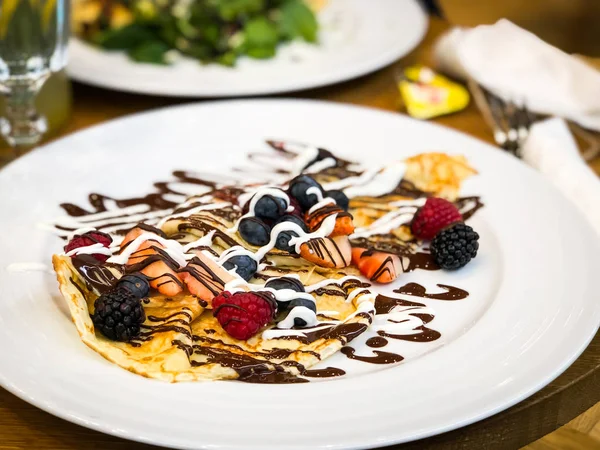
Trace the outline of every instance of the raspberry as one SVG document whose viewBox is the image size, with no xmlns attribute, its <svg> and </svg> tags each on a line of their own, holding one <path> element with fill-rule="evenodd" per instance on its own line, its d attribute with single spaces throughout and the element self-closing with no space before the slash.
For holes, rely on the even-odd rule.
<svg viewBox="0 0 600 450">
<path fill-rule="evenodd" d="M 440 198 L 430 197 L 426 201 L 424 206 L 417 210 L 413 218 L 411 225 L 411 229 L 414 236 L 421 239 L 431 240 L 439 232 L 446 227 L 454 223 L 463 221 L 462 216 L 454 204 L 446 200 Z"/>
<path fill-rule="evenodd" d="M 296 216 L 300 218 L 301 219 L 303 218 L 303 214 L 300 205 L 296 199 L 290 195 L 289 197 L 290 201 L 290 206 L 294 209 L 290 212 L 286 214 L 288 214 Z"/>
<path fill-rule="evenodd" d="M 112 238 L 108 234 L 98 231 L 90 231 L 79 235 L 75 235 L 67 244 L 64 248 L 65 254 L 75 249 L 82 247 L 90 246 L 94 244 L 99 243 L 108 248 L 112 242 Z M 92 254 L 93 257 L 100 261 L 105 262 L 109 257 L 108 255 L 100 254 Z"/>
<path fill-rule="evenodd" d="M 212 303 L 213 309 L 213 315 L 219 322 L 226 332 L 235 339 L 246 340 L 253 336 L 258 332 L 260 328 L 268 324 L 274 317 L 276 309 L 276 303 L 271 293 L 267 292 L 240 292 L 232 294 L 226 291 L 213 299 Z"/>
</svg>

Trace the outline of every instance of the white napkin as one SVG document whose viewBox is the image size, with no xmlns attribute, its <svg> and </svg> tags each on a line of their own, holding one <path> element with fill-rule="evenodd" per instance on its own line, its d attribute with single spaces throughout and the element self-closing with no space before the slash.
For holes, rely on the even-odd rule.
<svg viewBox="0 0 600 450">
<path fill-rule="evenodd" d="M 600 179 L 585 163 L 579 153 L 577 145 L 565 121 L 559 118 L 551 118 L 537 123 L 531 127 L 529 135 L 522 148 L 523 160 L 546 176 L 567 198 L 573 202 L 588 219 L 600 238 Z"/>
<path fill-rule="evenodd" d="M 579 60 L 548 44 L 529 32 L 504 19 L 493 25 L 482 25 L 471 29 L 455 28 L 441 37 L 436 44 L 434 50 L 435 65 L 438 69 L 460 78 L 466 78 L 467 74 L 480 84 L 505 100 L 519 105 L 524 104 L 532 111 L 567 118 L 584 127 L 600 131 L 600 72 Z"/>
</svg>

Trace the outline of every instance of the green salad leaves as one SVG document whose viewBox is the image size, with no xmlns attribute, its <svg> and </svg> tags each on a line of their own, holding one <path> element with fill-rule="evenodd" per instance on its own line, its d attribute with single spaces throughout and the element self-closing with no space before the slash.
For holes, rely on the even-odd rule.
<svg viewBox="0 0 600 450">
<path fill-rule="evenodd" d="M 204 63 L 214 62 L 232 67 L 242 55 L 260 59 L 273 58 L 280 43 L 297 39 L 313 43 L 317 41 L 318 23 L 312 10 L 301 0 L 122 0 L 118 2 L 131 12 L 132 19 L 125 25 L 117 28 L 103 27 L 87 39 L 105 49 L 126 51 L 130 58 L 138 62 L 158 64 L 169 64 L 169 51 L 174 49 Z"/>
</svg>

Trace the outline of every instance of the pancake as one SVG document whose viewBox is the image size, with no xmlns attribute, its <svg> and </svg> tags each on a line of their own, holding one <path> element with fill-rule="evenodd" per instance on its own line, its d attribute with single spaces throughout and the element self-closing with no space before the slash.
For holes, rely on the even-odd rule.
<svg viewBox="0 0 600 450">
<path fill-rule="evenodd" d="M 475 172 L 464 158 L 437 153 L 424 153 L 381 168 L 363 168 L 320 149 L 309 148 L 307 152 L 318 157 L 312 161 L 303 154 L 283 149 L 283 155 L 291 164 L 290 179 L 276 187 L 256 185 L 217 186 L 199 196 L 192 196 L 155 223 L 157 227 L 142 223 L 132 227 L 117 247 L 107 251 L 111 256 L 105 264 L 90 258 L 99 248 L 91 246 L 52 258 L 61 291 L 69 306 L 72 318 L 83 342 L 108 360 L 134 373 L 170 382 L 225 379 L 236 379 L 252 382 L 303 382 L 310 373 L 309 368 L 339 351 L 342 347 L 368 329 L 374 318 L 376 293 L 372 283 L 391 283 L 399 274 L 419 268 L 429 270 L 437 269 L 424 245 L 411 234 L 409 222 L 428 196 L 444 197 L 460 206 L 464 203 L 458 196 L 461 183 Z M 268 280 L 285 276 L 297 278 L 316 308 L 310 311 L 310 320 L 297 322 L 294 308 L 279 310 L 273 320 L 248 339 L 235 339 L 223 328 L 213 313 L 212 300 L 222 292 L 260 292 L 281 303 L 276 291 L 264 286 Z M 139 335 L 128 342 L 111 341 L 94 328 L 91 317 L 96 299 L 115 287 L 119 278 L 132 273 L 146 276 L 151 288 L 150 295 L 142 300 L 146 317 Z M 268 242 L 252 246 L 239 232 L 241 219 L 256 217 L 256 205 L 261 196 L 282 202 L 280 214 L 296 214 L 304 227 L 271 221 Z M 299 213 L 291 200 L 293 177 L 328 158 L 328 165 L 309 173 L 324 188 L 312 206 Z M 241 256 L 256 263 L 251 276 L 246 278 L 239 266 L 225 267 L 232 258 Z M 334 190 L 342 190 L 350 198 L 347 212 L 326 194 Z M 279 234 L 295 231 L 284 250 L 275 247 Z M 280 150 L 282 143 L 269 143 Z"/>
<path fill-rule="evenodd" d="M 178 295 L 172 298 L 156 295 L 150 296 L 144 306 L 147 320 L 143 323 L 141 336 L 129 342 L 111 341 L 95 330 L 90 316 L 93 312 L 94 300 L 98 297 L 87 285 L 68 257 L 54 255 L 53 262 L 61 292 L 68 303 L 73 321 L 83 342 L 108 360 L 130 371 L 146 377 L 172 382 L 241 378 L 246 381 L 263 382 L 303 382 L 304 378 L 299 378 L 308 368 L 337 352 L 346 344 L 366 330 L 372 321 L 374 313 L 373 296 L 357 280 L 348 280 L 340 286 L 313 271 L 297 271 L 267 270 L 261 273 L 261 278 L 252 279 L 252 283 L 259 285 L 269 278 L 290 274 L 298 275 L 301 282 L 308 286 L 317 283 L 325 286 L 314 293 L 318 311 L 325 311 L 329 315 L 319 318 L 319 325 L 301 330 L 279 330 L 270 325 L 248 341 L 234 339 L 225 332 L 209 309 L 205 309 L 206 303 L 191 295 Z M 348 298 L 355 289 L 363 290 L 348 303 Z M 346 274 L 338 273 L 336 277 L 341 278 Z"/>
</svg>

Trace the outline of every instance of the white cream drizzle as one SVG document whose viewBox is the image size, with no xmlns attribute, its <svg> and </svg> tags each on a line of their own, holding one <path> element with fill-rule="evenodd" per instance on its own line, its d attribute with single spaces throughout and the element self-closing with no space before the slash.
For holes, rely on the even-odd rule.
<svg viewBox="0 0 600 450">
<path fill-rule="evenodd" d="M 319 202 L 323 200 L 323 195 L 321 189 L 317 186 L 310 186 L 306 191 L 306 195 L 314 195 L 317 197 L 317 201 Z"/>
<path fill-rule="evenodd" d="M 100 254 L 110 256 L 112 255 L 112 250 L 106 247 L 100 243 L 95 243 L 90 245 L 76 248 L 66 253 L 66 256 L 70 257 L 75 255 L 86 254 Z"/>
<path fill-rule="evenodd" d="M 95 228 L 91 227 L 83 227 L 75 230 L 68 235 L 68 241 L 72 240 L 75 236 L 79 236 L 89 232 L 96 231 L 97 231 Z"/>
<path fill-rule="evenodd" d="M 317 325 L 319 322 L 314 312 L 308 308 L 303 306 L 296 306 L 289 312 L 285 319 L 281 321 L 277 324 L 277 328 L 282 329 L 288 329 L 292 328 L 295 324 L 295 319 L 298 318 L 304 320 L 306 324 L 305 327 L 311 327 Z"/>
<path fill-rule="evenodd" d="M 303 173 L 309 174 L 314 173 L 318 173 L 328 168 L 336 166 L 337 163 L 335 159 L 331 157 L 328 157 L 320 161 L 316 161 L 305 169 L 304 168 Z"/>
<path fill-rule="evenodd" d="M 212 245 L 213 237 L 216 231 L 212 230 L 206 234 L 202 237 L 194 241 L 187 244 L 183 245 L 182 249 L 184 253 L 188 253 L 191 250 L 200 247 L 208 247 Z"/>
<path fill-rule="evenodd" d="M 336 202 L 333 198 L 329 197 L 325 197 L 325 198 L 321 197 L 321 200 L 310 208 L 308 211 L 309 216 L 321 208 L 329 204 L 336 204 Z M 309 188 L 312 189 L 314 188 Z"/>
<path fill-rule="evenodd" d="M 386 234 L 399 227 L 410 222 L 418 208 L 424 204 L 426 200 L 425 198 L 424 198 L 414 200 L 390 203 L 393 206 L 399 206 L 399 208 L 389 212 L 382 216 L 367 227 L 357 228 L 353 234 L 348 237 L 353 239 L 380 234 Z"/>
<path fill-rule="evenodd" d="M 326 191 L 333 190 L 342 190 L 345 188 L 352 186 L 359 186 L 366 183 L 376 176 L 380 169 L 378 168 L 371 168 L 363 171 L 363 173 L 357 176 L 343 178 L 338 180 L 323 184 L 322 186 Z"/>
<path fill-rule="evenodd" d="M 361 281 L 361 279 L 355 276 L 350 275 L 337 279 L 326 279 L 316 283 L 306 286 L 305 287 L 306 292 L 314 292 L 314 291 L 324 287 L 329 286 L 333 284 L 338 286 L 342 286 L 346 281 L 354 280 Z"/>
<path fill-rule="evenodd" d="M 341 322 L 337 321 L 333 322 L 329 321 L 327 322 L 320 322 L 315 326 L 311 327 L 310 329 L 298 330 L 272 328 L 264 331 L 261 336 L 265 339 L 275 339 L 288 336 L 301 336 L 306 337 L 306 332 L 311 332 L 321 330 L 325 328 L 329 328 Z"/>
<path fill-rule="evenodd" d="M 340 314 L 340 312 L 339 311 L 331 310 L 326 310 L 324 311 L 319 311 L 317 315 L 326 316 L 336 316 Z"/>
<path fill-rule="evenodd" d="M 300 253 L 300 249 L 301 245 L 307 242 L 312 239 L 324 238 L 330 235 L 333 231 L 335 227 L 337 216 L 337 214 L 332 214 L 326 218 L 322 221 L 320 227 L 312 233 L 305 233 L 298 225 L 291 223 L 300 231 L 298 237 L 292 237 L 289 242 L 290 245 L 294 245 L 296 253 Z M 275 230 L 280 224 L 272 228 Z M 273 230 L 270 235 L 273 236 Z M 292 230 L 296 232 L 296 229 Z"/>
<path fill-rule="evenodd" d="M 366 294 L 371 292 L 368 288 L 358 288 L 353 290 L 352 290 L 348 296 L 345 302 L 348 303 L 352 302 L 355 298 L 362 294 Z"/>
<path fill-rule="evenodd" d="M 434 309 L 424 306 L 407 306 L 397 305 L 388 313 L 375 316 L 374 322 L 371 326 L 372 331 L 385 331 L 391 333 L 416 334 L 416 329 L 424 324 L 423 320 L 413 314 L 420 314 L 435 315 Z"/>
<path fill-rule="evenodd" d="M 294 146 L 286 144 L 286 150 L 294 151 L 296 150 L 297 155 L 293 160 L 290 170 L 292 176 L 296 176 L 303 172 L 304 169 L 310 164 L 317 159 L 319 152 L 318 148 L 313 146 Z"/>
<path fill-rule="evenodd" d="M 176 213 L 166 216 L 156 223 L 156 227 L 160 228 L 168 221 L 172 219 L 181 217 L 185 218 L 190 216 L 201 211 L 221 209 L 231 206 L 231 203 L 227 202 L 216 202 L 214 203 L 204 204 L 196 206 L 187 210 Z"/>
<path fill-rule="evenodd" d="M 363 173 L 358 176 L 345 178 L 324 184 L 323 188 L 327 190 L 343 190 L 348 198 L 352 198 L 360 196 L 369 196 L 376 197 L 390 193 L 396 188 L 404 176 L 406 169 L 406 164 L 403 162 L 397 162 L 382 168 L 367 168 Z"/>
<path fill-rule="evenodd" d="M 186 266 L 188 257 L 186 256 L 182 246 L 179 242 L 171 239 L 165 239 L 153 233 L 148 232 L 144 232 L 130 243 L 127 246 L 119 255 L 113 255 L 107 262 L 119 264 L 125 264 L 134 252 L 135 253 L 143 243 L 149 240 L 158 242 L 164 247 L 163 250 L 176 262 L 182 267 Z"/>
</svg>

